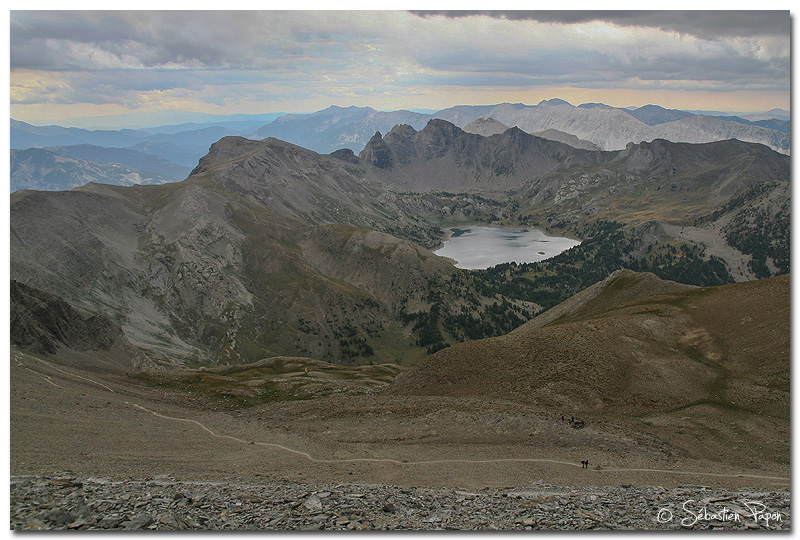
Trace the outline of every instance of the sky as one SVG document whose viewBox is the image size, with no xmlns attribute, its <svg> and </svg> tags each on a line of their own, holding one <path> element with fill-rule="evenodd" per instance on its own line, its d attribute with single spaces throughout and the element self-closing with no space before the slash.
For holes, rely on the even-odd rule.
<svg viewBox="0 0 800 540">
<path fill-rule="evenodd" d="M 730 111 L 763 111 L 790 107 L 790 17 L 788 11 L 547 11 L 543 12 L 509 11 L 412 12 L 406 11 L 243 11 L 221 12 L 167 11 L 10 11 L 10 116 L 28 122 L 79 125 L 69 119 L 180 110 L 220 114 L 316 111 L 331 106 L 368 106 L 381 110 L 412 109 L 440 109 L 460 104 L 533 103 L 557 97 L 573 103 L 600 102 L 619 107 L 655 104 L 670 108 Z"/>
</svg>

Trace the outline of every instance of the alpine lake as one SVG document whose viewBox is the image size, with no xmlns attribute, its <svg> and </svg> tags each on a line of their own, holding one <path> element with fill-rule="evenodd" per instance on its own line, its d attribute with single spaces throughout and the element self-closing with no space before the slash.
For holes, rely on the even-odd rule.
<svg viewBox="0 0 800 540">
<path fill-rule="evenodd" d="M 451 259 L 459 269 L 485 269 L 502 263 L 513 262 L 519 263 L 534 262 L 545 260 L 581 243 L 581 241 L 563 237 L 549 236 L 537 229 L 508 229 L 480 226 L 464 226 L 451 228 L 451 235 L 444 241 L 443 246 L 433 252 L 437 255 Z"/>
</svg>

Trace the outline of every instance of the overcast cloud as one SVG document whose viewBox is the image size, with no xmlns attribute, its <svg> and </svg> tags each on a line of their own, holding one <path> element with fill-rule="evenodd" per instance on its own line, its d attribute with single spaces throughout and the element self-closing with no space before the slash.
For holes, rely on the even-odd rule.
<svg viewBox="0 0 800 540">
<path fill-rule="evenodd" d="M 278 12 L 138 12 L 12 11 L 10 31 L 11 93 L 12 115 L 33 117 L 69 104 L 73 110 L 98 105 L 124 110 L 186 107 L 201 111 L 206 105 L 215 112 L 264 112 L 314 110 L 330 104 L 370 105 L 379 108 L 442 107 L 466 98 L 481 104 L 508 91 L 509 101 L 537 93 L 606 89 L 637 91 L 656 88 L 686 97 L 691 91 L 718 92 L 722 101 L 738 93 L 785 98 L 774 106 L 789 107 L 789 12 L 398 12 L 394 11 Z"/>
<path fill-rule="evenodd" d="M 657 28 L 666 31 L 673 31 L 707 39 L 719 37 L 744 36 L 788 35 L 790 28 L 790 20 L 787 11 L 657 11 L 578 11 L 520 11 L 411 11 L 417 15 L 423 17 L 442 16 L 450 18 L 459 18 L 475 16 L 486 16 L 494 18 L 513 20 L 527 20 L 548 23 L 572 24 L 590 22 L 606 22 L 621 26 L 631 26 Z"/>
</svg>

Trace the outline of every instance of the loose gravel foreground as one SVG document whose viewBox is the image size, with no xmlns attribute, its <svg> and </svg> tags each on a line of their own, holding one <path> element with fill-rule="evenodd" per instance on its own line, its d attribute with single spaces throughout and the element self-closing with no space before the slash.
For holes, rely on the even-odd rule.
<svg viewBox="0 0 800 540">
<path fill-rule="evenodd" d="M 466 530 L 601 529 L 638 530 L 657 529 L 790 530 L 790 493 L 786 491 L 730 490 L 693 485 L 674 488 L 619 486 L 569 488 L 538 483 L 522 488 L 489 488 L 478 490 L 408 487 L 374 484 L 316 484 L 266 480 L 262 484 L 235 482 L 187 482 L 164 476 L 143 480 L 112 480 L 79 476 L 68 471 L 49 475 L 11 477 L 11 528 L 16 530 L 57 529 L 266 530 L 430 530 L 445 529 Z"/>
</svg>

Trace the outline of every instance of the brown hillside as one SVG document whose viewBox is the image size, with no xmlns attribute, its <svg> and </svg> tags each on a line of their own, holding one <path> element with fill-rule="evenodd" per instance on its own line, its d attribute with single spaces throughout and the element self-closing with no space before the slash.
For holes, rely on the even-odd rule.
<svg viewBox="0 0 800 540">
<path fill-rule="evenodd" d="M 589 287 L 523 325 L 514 330 L 514 332 L 524 332 L 551 324 L 557 324 L 576 321 L 581 319 L 598 315 L 604 311 L 645 296 L 656 294 L 683 290 L 692 287 L 667 280 L 663 280 L 649 272 L 636 272 L 626 269 L 622 269 L 612 273 L 608 278 Z"/>
<path fill-rule="evenodd" d="M 392 394 L 467 396 L 502 398 L 580 414 L 624 414 L 645 415 L 705 404 L 788 419 L 789 343 L 789 276 L 712 288 L 686 288 L 659 283 L 655 277 L 623 275 L 627 281 L 649 282 L 656 289 L 673 291 L 633 298 L 611 280 L 590 299 L 573 298 L 552 310 L 558 317 L 543 318 L 505 336 L 458 345 L 442 351 L 397 378 L 388 390 Z"/>
</svg>

